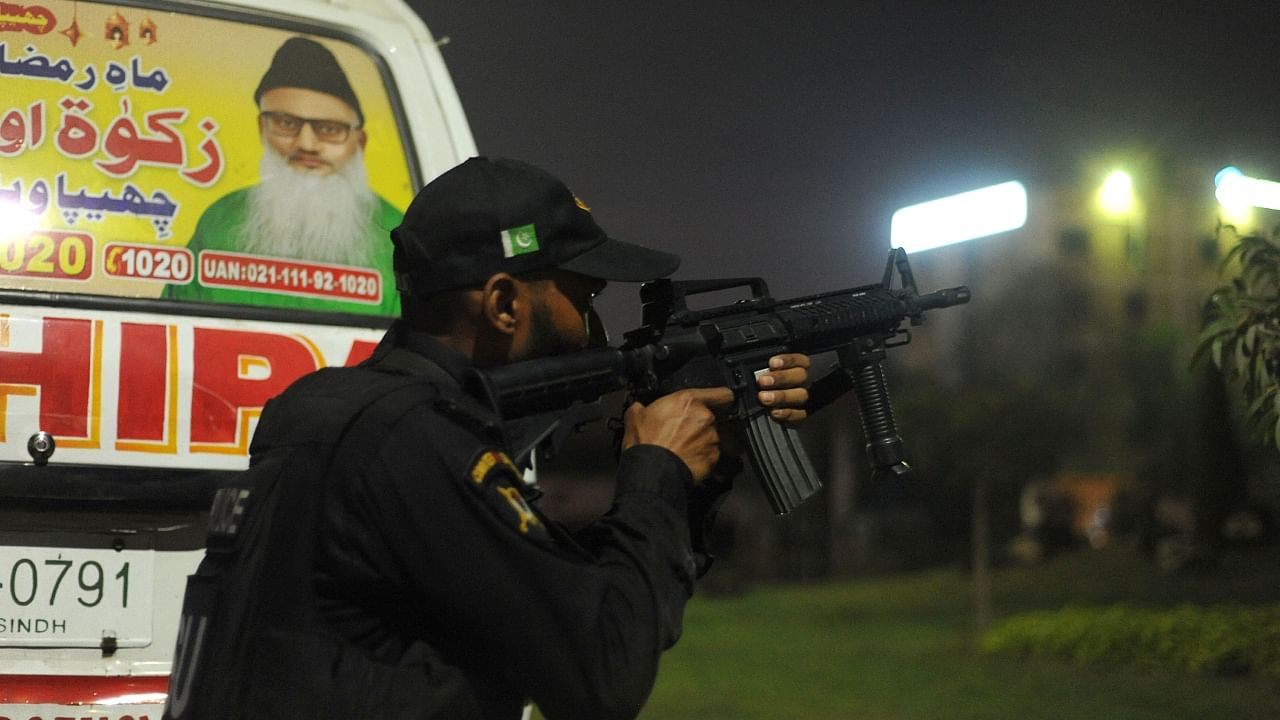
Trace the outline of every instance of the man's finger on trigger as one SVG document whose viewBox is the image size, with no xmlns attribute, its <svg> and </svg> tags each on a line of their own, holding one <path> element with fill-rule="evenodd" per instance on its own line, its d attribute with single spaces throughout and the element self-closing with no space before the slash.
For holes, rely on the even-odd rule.
<svg viewBox="0 0 1280 720">
<path fill-rule="evenodd" d="M 734 399 L 734 395 L 732 390 L 726 387 L 717 387 L 713 388 L 695 388 L 687 391 L 693 394 L 695 399 L 709 406 L 716 407 L 726 405 L 732 403 Z"/>
</svg>

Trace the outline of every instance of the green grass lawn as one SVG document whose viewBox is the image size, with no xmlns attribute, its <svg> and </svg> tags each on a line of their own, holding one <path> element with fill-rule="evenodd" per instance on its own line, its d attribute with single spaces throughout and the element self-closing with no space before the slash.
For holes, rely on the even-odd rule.
<svg viewBox="0 0 1280 720">
<path fill-rule="evenodd" d="M 1280 718 L 1280 688 L 1265 680 L 1181 674 L 1155 674 L 1117 666 L 1078 667 L 1065 662 L 978 654 L 975 649 L 968 574 L 949 569 L 908 575 L 816 585 L 759 588 L 738 597 L 696 597 L 688 609 L 683 640 L 663 658 L 657 685 L 642 717 L 646 720 L 788 718 L 886 720 L 979 718 L 1153 720 L 1188 718 Z M 1280 599 L 1276 556 L 1233 557 L 1213 576 L 1166 578 L 1123 549 L 1102 552 L 1084 551 L 1036 568 L 1011 568 L 997 571 L 994 594 L 997 616 L 1033 609 L 1113 603 L 1172 605 L 1187 602 L 1274 602 Z"/>
</svg>

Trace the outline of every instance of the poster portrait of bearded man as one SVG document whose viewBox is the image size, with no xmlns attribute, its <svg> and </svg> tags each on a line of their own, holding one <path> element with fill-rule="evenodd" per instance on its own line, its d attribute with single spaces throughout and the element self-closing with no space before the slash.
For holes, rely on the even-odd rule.
<svg viewBox="0 0 1280 720">
<path fill-rule="evenodd" d="M 381 304 L 358 306 L 351 302 L 227 287 L 209 287 L 198 282 L 167 286 L 166 298 L 397 315 L 399 309 L 392 271 L 390 231 L 401 223 L 402 213 L 370 188 L 364 160 L 366 137 L 359 99 L 333 53 L 318 42 L 301 36 L 288 39 L 277 51 L 254 93 L 263 148 L 259 183 L 232 192 L 218 199 L 203 212 L 187 248 L 197 255 L 206 250 L 226 251 L 260 256 L 375 269 L 383 275 Z"/>
</svg>

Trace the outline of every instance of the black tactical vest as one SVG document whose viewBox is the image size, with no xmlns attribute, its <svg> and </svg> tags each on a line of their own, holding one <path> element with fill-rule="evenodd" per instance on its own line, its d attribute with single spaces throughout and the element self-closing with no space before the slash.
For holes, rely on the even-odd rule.
<svg viewBox="0 0 1280 720">
<path fill-rule="evenodd" d="M 419 404 L 432 402 L 441 392 L 442 370 L 424 361 L 434 372 L 405 375 L 404 363 L 386 363 L 391 372 L 366 367 L 325 369 L 301 379 L 265 407 L 251 446 L 251 466 L 217 491 L 211 513 L 206 554 L 195 573 L 188 578 L 164 718 L 175 720 L 308 717 L 459 718 L 479 716 L 459 671 L 442 664 L 425 644 L 395 664 L 381 662 L 327 632 L 316 608 L 312 587 L 314 550 L 326 478 L 338 444 L 379 442 L 384 424 Z"/>
</svg>

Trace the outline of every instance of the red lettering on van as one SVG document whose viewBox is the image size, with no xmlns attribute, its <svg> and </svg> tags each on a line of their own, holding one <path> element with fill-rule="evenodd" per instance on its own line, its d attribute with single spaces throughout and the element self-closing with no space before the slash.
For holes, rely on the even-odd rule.
<svg viewBox="0 0 1280 720">
<path fill-rule="evenodd" d="M 6 400 L 9 394 L 31 395 L 38 387 L 39 397 L 40 429 L 57 436 L 83 438 L 89 435 L 93 324 L 87 319 L 45 318 L 42 322 L 41 350 L 37 352 L 23 352 L 0 349 L 0 401 Z"/>
<path fill-rule="evenodd" d="M 167 394 L 170 390 L 167 375 L 170 366 L 168 328 L 162 325 L 122 323 L 119 382 L 119 401 L 117 411 L 118 440 L 164 441 L 165 435 Z"/>
<path fill-rule="evenodd" d="M 247 448 L 248 419 L 256 416 L 267 400 L 281 392 L 297 378 L 318 369 L 320 363 L 316 353 L 298 337 L 256 332 L 200 328 L 194 328 L 193 379 L 191 407 L 191 442 L 193 451 L 225 452 L 242 452 Z M 222 449 L 206 445 L 221 445 Z"/>
<path fill-rule="evenodd" d="M 343 365 L 349 367 L 360 363 L 369 358 L 377 346 L 376 342 L 360 340 L 353 341 L 348 355 Z"/>
</svg>

